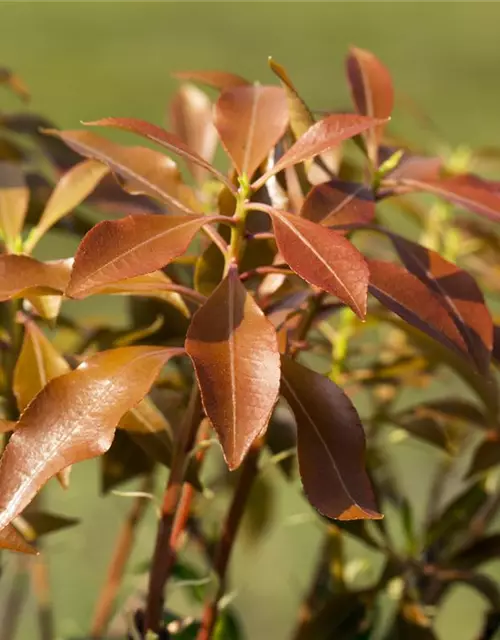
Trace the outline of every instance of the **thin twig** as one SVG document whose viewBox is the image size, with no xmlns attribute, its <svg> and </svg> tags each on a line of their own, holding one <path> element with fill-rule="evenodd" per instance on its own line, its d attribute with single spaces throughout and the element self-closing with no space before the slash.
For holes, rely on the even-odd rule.
<svg viewBox="0 0 500 640">
<path fill-rule="evenodd" d="M 144 515 L 148 501 L 145 495 L 138 495 L 134 500 L 125 520 L 119 532 L 115 545 L 115 550 L 108 568 L 107 575 L 98 598 L 91 627 L 91 638 L 97 639 L 102 637 L 105 633 L 112 616 L 117 594 L 121 584 L 127 563 L 134 545 L 137 528 Z M 150 494 L 152 487 L 152 479 L 149 474 L 144 480 L 141 489 L 141 494 Z"/>
<path fill-rule="evenodd" d="M 194 382 L 188 407 L 183 422 L 179 430 L 170 472 L 164 495 L 161 520 L 159 524 L 150 575 L 146 610 L 145 629 L 158 633 L 163 606 L 163 594 L 165 585 L 172 563 L 172 558 L 176 554 L 171 545 L 171 538 L 175 519 L 181 499 L 187 459 L 190 452 L 195 442 L 196 433 L 201 420 L 201 402 L 198 387 Z"/>
<path fill-rule="evenodd" d="M 286 267 L 274 266 L 269 265 L 267 266 L 262 266 L 245 272 L 240 275 L 240 280 L 244 281 L 252 277 L 260 275 L 276 274 L 289 275 L 295 275 L 295 273 L 290 269 Z"/>
<path fill-rule="evenodd" d="M 254 442 L 242 465 L 240 477 L 224 524 L 219 542 L 215 552 L 213 568 L 218 577 L 219 585 L 215 597 L 206 603 L 202 617 L 202 624 L 196 640 L 210 640 L 217 619 L 220 601 L 225 592 L 227 572 L 232 551 L 252 487 L 259 470 L 259 457 L 263 445 L 262 440 Z"/>
</svg>

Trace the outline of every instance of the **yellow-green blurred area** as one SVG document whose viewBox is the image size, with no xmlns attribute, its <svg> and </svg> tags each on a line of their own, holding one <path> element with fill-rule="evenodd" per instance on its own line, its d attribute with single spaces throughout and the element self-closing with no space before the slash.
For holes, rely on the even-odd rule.
<svg viewBox="0 0 500 640">
<path fill-rule="evenodd" d="M 109 116 L 133 116 L 161 124 L 165 121 L 166 105 L 178 82 L 170 76 L 174 70 L 223 69 L 263 82 L 275 82 L 266 62 L 269 55 L 285 66 L 307 102 L 313 109 L 350 108 L 349 95 L 344 74 L 344 58 L 350 44 L 372 50 L 392 71 L 399 106 L 390 125 L 391 132 L 417 141 L 424 120 L 410 117 L 404 108 L 410 98 L 431 117 L 442 139 L 453 145 L 500 146 L 500 3 L 268 2 L 185 3 L 111 2 L 0 3 L 0 64 L 10 67 L 25 80 L 33 96 L 29 108 L 50 117 L 61 128 L 79 128 L 81 122 Z M 247 530 L 239 539 L 233 560 L 230 589 L 249 640 L 287 640 L 294 625 L 300 603 L 309 583 L 322 535 L 322 526 L 301 495 L 299 483 L 288 484 L 274 468 L 265 476 L 273 488 L 272 512 L 269 526 L 257 543 L 252 543 Z M 129 506 L 130 498 L 114 495 L 100 499 L 97 463 L 93 461 L 75 466 L 70 490 L 65 492 L 51 481 L 45 500 L 50 510 L 83 519 L 79 526 L 46 538 L 44 548 L 49 562 L 53 604 L 56 613 L 57 639 L 84 638 L 88 633 L 92 613 L 122 519 Z M 423 499 L 432 482 L 433 457 L 427 445 L 409 439 L 389 442 L 401 484 L 421 513 L 424 508 Z M 436 618 L 440 640 L 474 640 L 486 602 L 466 587 L 457 587 Z M 140 572 L 152 551 L 155 529 L 153 509 L 142 527 L 121 592 L 121 603 L 145 584 Z M 4 552 L 0 585 L 0 639 L 5 638 L 12 583 L 29 589 L 26 561 Z M 365 585 L 376 578 L 380 564 L 353 542 L 356 560 L 347 569 Z M 37 639 L 36 605 L 30 591 L 16 639 Z M 65 257 L 74 247 L 55 234 L 43 247 L 46 257 Z M 0 111 L 24 108 L 3 90 L 0 96 Z M 181 587 L 171 591 L 172 603 L 182 601 Z M 91 313 L 103 319 L 106 307 L 92 308 Z M 115 325 L 123 321 L 115 305 L 112 320 Z"/>
</svg>

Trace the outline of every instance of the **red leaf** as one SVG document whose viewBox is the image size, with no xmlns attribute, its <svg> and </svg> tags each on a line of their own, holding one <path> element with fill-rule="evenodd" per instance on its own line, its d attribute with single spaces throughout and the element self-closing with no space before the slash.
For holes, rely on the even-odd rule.
<svg viewBox="0 0 500 640">
<path fill-rule="evenodd" d="M 183 350 L 141 346 L 110 350 L 93 356 L 75 370 L 50 381 L 28 406 L 22 415 L 0 461 L 0 530 L 8 525 L 30 502 L 36 494 L 49 479 L 71 464 L 103 454 L 111 445 L 115 429 L 122 416 L 147 394 L 161 368 L 169 358 L 180 354 Z"/>
<path fill-rule="evenodd" d="M 51 135 L 59 137 L 70 147 L 85 157 L 97 160 L 107 166 L 124 181 L 122 185 L 125 190 L 133 194 L 145 194 L 151 197 L 162 200 L 170 204 L 177 212 L 192 213 L 191 208 L 181 201 L 187 188 L 182 182 L 180 174 L 174 162 L 166 156 L 154 150 L 142 147 L 128 147 L 119 145 L 88 131 L 45 131 Z"/>
<path fill-rule="evenodd" d="M 305 492 L 312 505 L 325 516 L 342 520 L 370 518 L 380 518 L 365 467 L 365 442 L 364 433 L 356 410 L 342 390 L 329 379 L 306 368 L 286 357 L 282 357 L 282 381 L 281 392 L 291 407 L 297 421 L 299 468 Z"/>
<path fill-rule="evenodd" d="M 83 239 L 77 251 L 70 282 L 66 292 L 69 297 L 80 298 L 90 295 L 105 285 L 155 271 L 184 253 L 195 235 L 202 226 L 220 218 L 201 215 L 169 216 L 147 215 L 136 215 L 113 221 L 103 221 L 92 228 Z"/>
<path fill-rule="evenodd" d="M 83 123 L 89 126 L 98 126 L 115 128 L 131 132 L 146 138 L 179 155 L 187 160 L 200 166 L 212 174 L 229 188 L 234 191 L 235 187 L 228 179 L 187 145 L 177 136 L 156 125 L 142 120 L 130 118 L 106 118 L 96 121 Z"/>
<path fill-rule="evenodd" d="M 245 174 L 250 178 L 269 152 L 284 134 L 288 125 L 288 111 L 286 97 L 283 89 L 277 87 L 256 85 L 258 86 L 240 86 L 225 90 L 220 96 L 215 106 L 214 122 L 223 146 L 231 159 L 239 175 Z"/>
<path fill-rule="evenodd" d="M 485 304 L 482 293 L 474 279 L 466 272 L 447 261 L 434 251 L 427 249 L 400 236 L 392 233 L 388 235 L 405 267 L 440 297 L 444 305 L 453 319 L 465 342 L 472 358 L 480 371 L 484 372 L 488 370 L 493 342 L 493 325 L 491 316 Z"/>
<path fill-rule="evenodd" d="M 217 133 L 214 127 L 212 114 L 213 106 L 206 94 L 193 85 L 184 85 L 177 92 L 170 103 L 170 118 L 173 130 L 184 143 L 207 162 L 211 162 L 217 145 Z M 188 168 L 197 182 L 202 185 L 207 171 L 197 163 L 187 160 Z"/>
<path fill-rule="evenodd" d="M 336 296 L 351 307 L 362 319 L 366 313 L 366 304 L 369 273 L 365 260 L 356 248 L 339 233 L 300 217 L 274 209 L 268 209 L 273 221 L 275 236 L 279 251 L 291 268 L 306 281 Z"/>
<path fill-rule="evenodd" d="M 333 114 L 311 126 L 282 157 L 275 165 L 252 185 L 255 190 L 261 187 L 269 177 L 290 166 L 297 164 L 322 153 L 338 145 L 345 140 L 351 138 L 376 125 L 384 122 L 383 120 L 375 119 L 365 116 L 350 114 Z"/>
<path fill-rule="evenodd" d="M 205 410 L 219 437 L 228 466 L 231 470 L 239 466 L 252 443 L 266 428 L 279 392 L 280 364 L 275 330 L 239 280 L 236 270 L 232 269 L 206 302 L 194 315 L 186 338 L 185 349 L 193 361 Z"/>
<path fill-rule="evenodd" d="M 246 86 L 251 85 L 247 80 L 240 76 L 232 73 L 215 70 L 201 70 L 196 71 L 177 71 L 172 74 L 175 78 L 186 81 L 198 82 L 215 88 L 220 90 L 224 90 L 240 86 Z"/>
<path fill-rule="evenodd" d="M 364 224 L 372 221 L 375 214 L 375 205 L 373 191 L 364 185 L 356 183 L 347 182 L 335 179 L 318 185 L 312 188 L 307 197 L 300 212 L 300 216 L 326 226 L 346 226 L 350 224 Z"/>
<path fill-rule="evenodd" d="M 0 301 L 21 297 L 31 294 L 45 294 L 62 293 L 65 289 L 69 279 L 72 261 L 62 260 L 44 263 L 27 256 L 19 255 L 0 255 Z"/>
<path fill-rule="evenodd" d="M 346 69 L 354 103 L 358 113 L 375 118 L 386 119 L 390 117 L 394 102 L 394 92 L 390 74 L 387 69 L 371 52 L 352 47 L 346 61 Z M 365 136 L 370 157 L 375 164 L 377 164 L 378 149 L 383 133 L 384 125 L 372 126 Z"/>
<path fill-rule="evenodd" d="M 468 353 L 466 345 L 447 309 L 440 298 L 416 277 L 398 265 L 388 262 L 376 260 L 367 260 L 370 273 L 370 283 L 369 290 L 381 303 L 404 320 L 451 349 L 458 351 L 463 355 Z"/>
</svg>

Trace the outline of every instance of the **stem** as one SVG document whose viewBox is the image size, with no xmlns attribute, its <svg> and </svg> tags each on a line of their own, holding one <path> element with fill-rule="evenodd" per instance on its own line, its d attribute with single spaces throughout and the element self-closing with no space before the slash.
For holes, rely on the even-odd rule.
<svg viewBox="0 0 500 640">
<path fill-rule="evenodd" d="M 147 500 L 144 496 L 139 496 L 134 499 L 131 508 L 119 532 L 115 545 L 115 550 L 108 568 L 107 576 L 99 595 L 92 622 L 90 636 L 95 639 L 103 636 L 111 619 L 116 598 L 135 540 L 136 530 L 146 510 Z M 152 477 L 147 475 L 140 490 L 145 493 L 150 493 L 152 488 Z"/>
<path fill-rule="evenodd" d="M 219 542 L 214 555 L 213 568 L 218 577 L 219 583 L 218 589 L 214 598 L 206 603 L 202 617 L 202 624 L 196 640 L 210 640 L 216 623 L 219 610 L 219 603 L 225 591 L 227 571 L 231 555 L 236 538 L 253 484 L 258 472 L 258 463 L 263 444 L 262 440 L 257 440 L 252 446 L 243 463 L 240 477 L 224 524 Z"/>
<path fill-rule="evenodd" d="M 32 587 L 36 598 L 40 640 L 52 640 L 55 636 L 55 631 L 54 618 L 50 593 L 49 569 L 42 553 L 32 559 L 31 574 Z"/>
<path fill-rule="evenodd" d="M 249 194 L 249 187 L 248 182 L 243 175 L 240 179 L 240 186 L 237 193 L 235 211 L 232 220 L 230 243 L 226 254 L 226 258 L 224 276 L 226 276 L 232 264 L 237 264 L 242 251 L 245 240 L 245 226 L 246 216 L 249 209 L 247 203 L 247 198 Z"/>
<path fill-rule="evenodd" d="M 228 251 L 228 245 L 224 239 L 215 229 L 208 225 L 202 227 L 203 231 L 212 241 L 219 249 L 224 256 L 226 256 Z"/>
<path fill-rule="evenodd" d="M 194 381 L 188 407 L 178 435 L 171 468 L 164 495 L 161 518 L 158 529 L 150 576 L 146 609 L 145 628 L 158 633 L 163 607 L 163 593 L 175 552 L 171 545 L 171 539 L 175 518 L 180 502 L 188 455 L 194 444 L 198 427 L 201 419 L 201 400 L 197 384 Z"/>
</svg>

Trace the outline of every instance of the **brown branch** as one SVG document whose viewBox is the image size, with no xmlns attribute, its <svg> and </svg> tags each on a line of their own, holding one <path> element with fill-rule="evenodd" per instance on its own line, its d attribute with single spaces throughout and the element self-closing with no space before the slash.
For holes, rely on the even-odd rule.
<svg viewBox="0 0 500 640">
<path fill-rule="evenodd" d="M 146 629 L 158 633 L 163 607 L 163 592 L 175 555 L 175 550 L 171 544 L 171 540 L 175 519 L 180 504 L 188 455 L 193 447 L 202 412 L 200 396 L 197 384 L 194 382 L 188 407 L 182 424 L 179 430 L 170 473 L 164 495 L 161 519 L 159 524 L 150 575 L 146 610 L 145 625 Z"/>
<path fill-rule="evenodd" d="M 239 527 L 249 498 L 254 481 L 258 473 L 258 463 L 263 444 L 262 440 L 258 440 L 253 444 L 242 465 L 241 473 L 222 531 L 221 536 L 214 555 L 213 568 L 218 577 L 219 585 L 215 597 L 206 603 L 202 617 L 202 624 L 196 640 L 210 640 L 213 632 L 219 610 L 219 603 L 225 591 L 227 570 Z"/>
<path fill-rule="evenodd" d="M 117 594 L 121 584 L 127 563 L 134 545 L 137 528 L 145 512 L 148 500 L 143 494 L 135 498 L 125 520 L 118 534 L 115 546 L 115 550 L 109 565 L 106 578 L 99 595 L 94 613 L 90 634 L 91 638 L 97 639 L 102 637 L 105 633 L 112 616 Z M 148 475 L 145 479 L 141 488 L 141 493 L 149 493 L 152 488 L 152 478 Z"/>
</svg>

